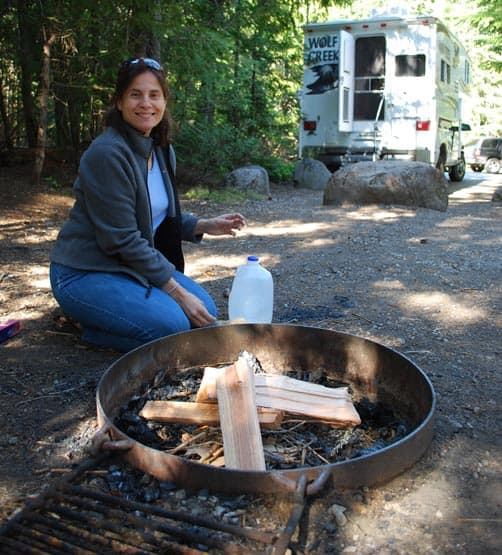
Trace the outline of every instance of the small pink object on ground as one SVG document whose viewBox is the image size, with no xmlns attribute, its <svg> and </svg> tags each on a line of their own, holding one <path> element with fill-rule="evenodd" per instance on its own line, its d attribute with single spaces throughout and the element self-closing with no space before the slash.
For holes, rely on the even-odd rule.
<svg viewBox="0 0 502 555">
<path fill-rule="evenodd" d="M 21 326 L 20 322 L 17 320 L 8 320 L 7 322 L 0 324 L 0 344 L 6 341 L 12 337 L 20 332 Z"/>
</svg>

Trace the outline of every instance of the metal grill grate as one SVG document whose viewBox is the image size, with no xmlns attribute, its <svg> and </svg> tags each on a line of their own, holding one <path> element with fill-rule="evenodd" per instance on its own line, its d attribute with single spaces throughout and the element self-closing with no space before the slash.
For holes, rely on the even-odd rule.
<svg viewBox="0 0 502 555">
<path fill-rule="evenodd" d="M 83 463 L 74 471 L 60 479 L 34 500 L 27 502 L 25 508 L 10 519 L 0 531 L 0 553 L 9 555 L 30 554 L 64 554 L 81 555 L 114 553 L 135 554 L 168 553 L 185 555 L 207 553 L 207 551 L 229 554 L 270 552 L 275 554 L 284 553 L 288 546 L 293 547 L 291 540 L 297 520 L 291 529 L 291 524 L 281 533 L 240 527 L 213 520 L 124 499 L 78 483 L 79 478 L 97 465 L 97 459 L 91 459 Z M 239 538 L 244 540 L 245 547 L 237 542 Z M 256 542 L 256 548 L 249 548 L 250 543 Z"/>
</svg>

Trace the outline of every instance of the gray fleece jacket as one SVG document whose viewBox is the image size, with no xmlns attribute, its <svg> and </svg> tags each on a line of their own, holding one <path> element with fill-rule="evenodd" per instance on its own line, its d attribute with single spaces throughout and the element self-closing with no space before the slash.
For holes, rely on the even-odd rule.
<svg viewBox="0 0 502 555">
<path fill-rule="evenodd" d="M 176 267 L 155 247 L 150 204 L 147 186 L 147 167 L 148 159 L 153 147 L 160 165 L 169 199 L 169 216 L 181 221 L 181 239 L 194 242 L 200 241 L 202 236 L 193 235 L 197 218 L 187 214 L 176 214 L 175 193 L 167 170 L 164 150 L 154 146 L 152 138 L 142 135 L 125 123 L 120 130 L 110 127 L 94 140 L 81 159 L 78 176 L 74 184 L 75 202 L 68 219 L 62 228 L 50 257 L 50 261 L 78 270 L 126 273 L 147 286 L 161 287 L 169 280 Z M 170 148 L 171 163 L 175 166 L 174 153 Z"/>
</svg>

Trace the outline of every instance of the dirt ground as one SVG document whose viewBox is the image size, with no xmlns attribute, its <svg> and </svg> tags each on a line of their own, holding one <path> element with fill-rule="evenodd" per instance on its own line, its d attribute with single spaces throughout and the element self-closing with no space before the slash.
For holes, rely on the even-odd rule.
<svg viewBox="0 0 502 555">
<path fill-rule="evenodd" d="M 355 492 L 334 492 L 310 506 L 310 519 L 325 513 L 329 503 L 345 506 L 346 523 L 339 522 L 330 552 L 367 554 L 446 553 L 488 554 L 502 552 L 501 413 L 501 333 L 502 205 L 490 201 L 494 189 L 502 184 L 502 176 L 470 175 L 469 179 L 452 187 L 447 212 L 401 207 L 322 207 L 322 193 L 285 186 L 273 186 L 272 199 L 225 206 L 207 202 L 183 201 L 184 209 L 202 216 L 238 209 L 248 218 L 248 226 L 235 238 L 208 238 L 201 246 L 187 246 L 187 273 L 204 283 L 216 299 L 223 319 L 227 317 L 225 293 L 237 268 L 249 253 L 258 255 L 275 279 L 275 321 L 319 326 L 363 336 L 399 350 L 420 366 L 432 380 L 438 400 L 434 438 L 424 457 L 413 468 L 384 485 Z M 72 203 L 71 190 L 49 181 L 39 192 L 30 187 L 27 168 L 2 168 L 0 181 L 0 321 L 20 319 L 23 331 L 0 346 L 0 524 L 22 506 L 23 502 L 82 456 L 81 446 L 96 429 L 94 395 L 99 378 L 120 353 L 82 345 L 77 331 L 64 321 L 52 297 L 48 280 L 48 253 Z M 329 552 L 321 540 L 305 553 Z"/>
</svg>

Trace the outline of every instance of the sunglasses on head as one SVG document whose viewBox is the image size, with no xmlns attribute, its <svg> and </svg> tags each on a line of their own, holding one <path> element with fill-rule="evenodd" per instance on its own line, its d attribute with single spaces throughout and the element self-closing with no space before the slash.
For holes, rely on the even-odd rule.
<svg viewBox="0 0 502 555">
<path fill-rule="evenodd" d="M 142 58 L 138 58 L 127 60 L 122 63 L 121 70 L 128 68 L 133 65 L 140 63 L 142 63 L 153 69 L 157 71 L 161 71 L 162 69 L 160 63 L 155 60 L 151 58 L 146 58 L 140 57 Z"/>
</svg>

